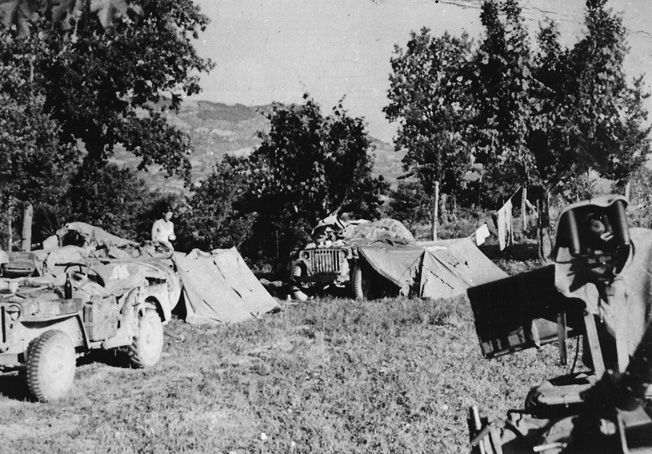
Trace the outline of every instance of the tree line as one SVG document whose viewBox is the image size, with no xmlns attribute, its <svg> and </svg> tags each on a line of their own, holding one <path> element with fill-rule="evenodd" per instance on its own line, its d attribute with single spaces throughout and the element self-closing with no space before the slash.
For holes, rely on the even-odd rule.
<svg viewBox="0 0 652 454">
<path fill-rule="evenodd" d="M 650 150 L 647 113 L 642 102 L 650 95 L 643 90 L 643 75 L 628 82 L 622 64 L 628 51 L 622 18 L 609 8 L 607 0 L 587 0 L 583 35 L 572 47 L 563 47 L 556 23 L 550 20 L 541 24 L 533 40 L 525 26 L 521 8 L 516 0 L 482 2 L 480 15 L 484 33 L 476 43 L 466 34 L 433 36 L 428 28 L 412 33 L 405 49 L 397 46 L 391 64 L 389 103 L 384 109 L 387 118 L 400 124 L 395 147 L 408 150 L 403 162 L 405 171 L 414 176 L 427 193 L 432 194 L 434 184 L 440 183 L 443 191 L 461 199 L 464 203 L 498 209 L 520 186 L 530 190 L 539 208 L 539 233 L 544 257 L 550 249 L 548 199 L 553 188 L 566 185 L 570 190 L 570 202 L 576 194 L 571 187 L 578 177 L 594 172 L 624 188 L 632 172 L 640 168 Z M 473 181 L 466 177 L 471 170 L 478 176 Z"/>
<path fill-rule="evenodd" d="M 85 221 L 131 239 L 147 240 L 152 221 L 171 206 L 176 213 L 178 249 L 238 247 L 251 264 L 278 264 L 291 249 L 304 243 L 316 221 L 336 211 L 370 219 L 389 214 L 415 222 L 426 222 L 436 184 L 462 207 L 495 209 L 519 187 L 526 187 L 540 205 L 540 235 L 545 245 L 547 202 L 551 190 L 566 185 L 568 199 L 578 196 L 577 176 L 595 172 L 624 186 L 649 153 L 649 131 L 642 77 L 628 81 L 622 66 L 628 48 L 621 18 L 609 9 L 606 0 L 587 0 L 584 36 L 571 47 L 564 47 L 554 22 L 544 22 L 532 40 L 517 0 L 485 1 L 480 9 L 484 33 L 477 42 L 465 34 L 435 36 L 427 29 L 411 33 L 405 49 L 397 45 L 392 58 L 386 117 L 399 125 L 395 146 L 404 152 L 405 179 L 392 191 L 383 177 L 372 177 L 374 151 L 363 119 L 350 116 L 341 101 L 326 114 L 308 93 L 298 105 L 273 104 L 264 114 L 269 121 L 269 132 L 260 132 L 261 144 L 248 157 L 224 157 L 205 180 L 191 184 L 189 155 L 193 152 L 190 137 L 167 122 L 166 111 L 179 109 L 182 96 L 199 93 L 198 74 L 212 70 L 214 63 L 199 57 L 191 44 L 209 21 L 190 0 L 102 1 L 110 10 L 98 10 L 93 2 L 41 2 L 41 8 L 20 13 L 33 2 L 11 0 L 13 14 L 0 13 L 0 109 L 0 205 L 7 227 L 0 230 L 5 245 L 20 223 L 24 204 L 34 205 L 36 243 L 70 220 Z M 152 192 L 136 172 L 109 163 L 118 144 L 139 158 L 139 171 L 155 165 L 185 179 L 188 194 L 181 196 Z"/>
</svg>

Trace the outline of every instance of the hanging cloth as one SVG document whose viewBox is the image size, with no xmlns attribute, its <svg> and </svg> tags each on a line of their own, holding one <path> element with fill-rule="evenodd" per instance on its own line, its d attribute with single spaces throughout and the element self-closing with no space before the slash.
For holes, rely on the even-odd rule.
<svg viewBox="0 0 652 454">
<path fill-rule="evenodd" d="M 509 244 L 513 244 L 512 208 L 512 203 L 511 198 L 498 210 L 497 217 L 497 223 L 499 246 L 501 251 Z"/>
</svg>

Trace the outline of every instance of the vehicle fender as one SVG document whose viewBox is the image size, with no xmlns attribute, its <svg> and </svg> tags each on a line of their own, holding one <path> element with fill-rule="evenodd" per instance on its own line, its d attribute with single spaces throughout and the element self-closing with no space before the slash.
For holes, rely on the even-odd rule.
<svg viewBox="0 0 652 454">
<path fill-rule="evenodd" d="M 50 330 L 59 330 L 64 332 L 69 335 L 75 347 L 78 348 L 82 347 L 86 350 L 89 346 L 88 337 L 84 327 L 81 313 L 69 315 L 63 315 L 55 317 L 32 317 L 26 318 L 21 321 L 22 327 L 21 329 L 22 333 L 16 333 L 25 339 L 27 344 L 43 333 Z"/>
</svg>

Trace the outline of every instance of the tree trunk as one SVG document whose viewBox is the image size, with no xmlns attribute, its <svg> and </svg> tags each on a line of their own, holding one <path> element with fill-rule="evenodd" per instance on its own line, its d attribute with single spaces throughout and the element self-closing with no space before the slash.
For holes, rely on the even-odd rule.
<svg viewBox="0 0 652 454">
<path fill-rule="evenodd" d="M 7 241 L 7 252 L 11 252 L 13 248 L 13 224 L 12 226 L 13 208 L 12 201 L 10 198 L 7 211 L 7 234 L 8 232 Z"/>
<path fill-rule="evenodd" d="M 31 251 L 32 233 L 33 206 L 30 202 L 25 202 L 24 206 L 23 221 L 22 232 L 22 236 L 21 251 Z"/>
<path fill-rule="evenodd" d="M 432 240 L 435 241 L 437 240 L 437 233 L 439 212 L 439 182 L 435 182 L 435 187 L 433 203 L 432 229 Z"/>
<path fill-rule="evenodd" d="M 450 208 L 448 212 L 449 217 L 449 221 L 454 222 L 458 221 L 457 220 L 457 202 L 456 197 L 457 196 L 454 195 L 450 196 Z"/>
<path fill-rule="evenodd" d="M 524 234 L 527 230 L 528 225 L 527 206 L 527 187 L 523 184 L 522 189 L 521 210 L 523 226 L 523 232 Z"/>
<path fill-rule="evenodd" d="M 446 224 L 449 222 L 448 210 L 447 208 L 448 200 L 448 196 L 447 194 L 442 192 L 440 195 L 440 217 L 443 223 Z"/>
<path fill-rule="evenodd" d="M 539 256 L 542 261 L 548 262 L 550 259 L 552 251 L 552 241 L 550 233 L 549 191 L 544 191 L 537 201 L 539 215 L 538 220 L 538 240 Z"/>
</svg>

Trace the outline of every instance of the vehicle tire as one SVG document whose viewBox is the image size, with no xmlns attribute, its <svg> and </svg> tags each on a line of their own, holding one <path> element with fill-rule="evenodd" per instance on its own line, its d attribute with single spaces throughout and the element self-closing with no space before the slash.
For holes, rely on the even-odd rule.
<svg viewBox="0 0 652 454">
<path fill-rule="evenodd" d="M 76 352 L 72 341 L 68 335 L 62 331 L 52 330 L 44 333 L 31 342 L 28 351 L 27 364 L 27 385 L 30 392 L 37 400 L 44 402 L 55 401 L 64 396 L 72 387 L 74 380 L 76 365 Z"/>
<path fill-rule="evenodd" d="M 159 360 L 161 356 L 164 342 L 163 331 L 163 326 L 160 317 L 154 308 L 147 308 L 143 312 L 139 319 L 138 331 L 131 345 L 127 347 L 127 351 L 131 367 L 138 368 L 145 368 L 154 366 Z"/>
<path fill-rule="evenodd" d="M 300 279 L 303 273 L 303 271 L 301 265 L 297 264 L 293 266 L 291 273 L 291 278 L 292 282 L 299 282 Z"/>
<path fill-rule="evenodd" d="M 373 279 L 371 270 L 367 267 L 363 267 L 361 263 L 356 263 L 352 272 L 351 281 L 352 291 L 353 295 L 356 300 L 369 300 L 374 299 L 375 294 L 373 286 L 375 285 L 375 279 Z"/>
</svg>

